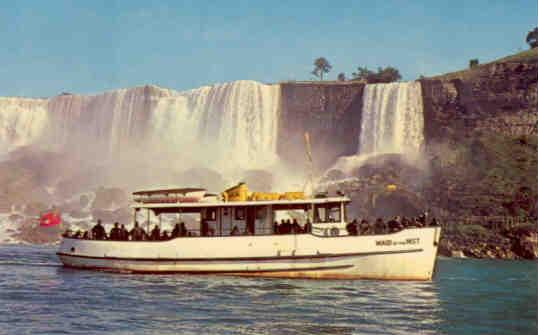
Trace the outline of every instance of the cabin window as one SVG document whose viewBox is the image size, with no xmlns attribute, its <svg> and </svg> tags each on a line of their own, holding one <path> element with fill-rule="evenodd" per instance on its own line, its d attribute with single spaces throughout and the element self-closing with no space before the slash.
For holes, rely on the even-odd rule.
<svg viewBox="0 0 538 335">
<path fill-rule="evenodd" d="M 328 208 L 328 221 L 331 222 L 340 222 L 341 220 L 341 208 L 339 203 L 338 205 L 334 205 Z"/>
<path fill-rule="evenodd" d="M 235 208 L 235 219 L 238 220 L 244 220 L 245 218 L 245 212 L 244 208 Z"/>
<path fill-rule="evenodd" d="M 325 205 L 316 205 L 314 212 L 314 222 L 341 222 L 341 209 L 340 204 L 329 204 Z"/>
<path fill-rule="evenodd" d="M 259 220 L 264 220 L 266 218 L 267 214 L 267 208 L 265 207 L 260 207 L 256 209 L 256 219 Z"/>
<path fill-rule="evenodd" d="M 205 215 L 204 219 L 211 221 L 216 221 L 216 208 L 207 208 L 205 212 Z"/>
</svg>

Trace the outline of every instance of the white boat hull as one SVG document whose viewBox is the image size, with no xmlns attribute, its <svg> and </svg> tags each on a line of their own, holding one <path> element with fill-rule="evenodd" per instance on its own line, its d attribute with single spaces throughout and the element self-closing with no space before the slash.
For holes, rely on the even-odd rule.
<svg viewBox="0 0 538 335">
<path fill-rule="evenodd" d="M 146 273 L 215 273 L 235 275 L 300 278 L 352 279 L 430 280 L 433 275 L 440 232 L 439 226 L 430 228 L 408 229 L 393 234 L 358 236 L 321 237 L 308 234 L 288 235 L 253 236 L 204 237 L 180 238 L 159 242 L 103 241 L 72 239 L 67 238 L 62 241 L 58 255 L 65 266 L 77 268 Z"/>
</svg>

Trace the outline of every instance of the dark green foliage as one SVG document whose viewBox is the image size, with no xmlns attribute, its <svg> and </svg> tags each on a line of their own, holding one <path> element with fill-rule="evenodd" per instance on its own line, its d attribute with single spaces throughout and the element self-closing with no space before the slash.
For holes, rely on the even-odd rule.
<svg viewBox="0 0 538 335">
<path fill-rule="evenodd" d="M 322 57 L 318 58 L 314 61 L 314 70 L 310 73 L 323 80 L 323 78 L 324 74 L 329 73 L 332 68 L 332 67 L 326 58 Z"/>
<path fill-rule="evenodd" d="M 388 83 L 397 81 L 401 79 L 401 76 L 398 69 L 390 66 L 383 68 L 378 66 L 377 72 L 373 72 L 366 67 L 358 67 L 357 72 L 352 73 L 353 80 L 365 81 L 367 83 Z"/>
<path fill-rule="evenodd" d="M 537 48 L 538 46 L 538 27 L 535 27 L 533 30 L 529 31 L 526 37 L 526 41 L 532 49 L 533 48 Z"/>
<path fill-rule="evenodd" d="M 339 81 L 346 81 L 346 78 L 345 73 L 341 72 L 343 73 L 339 73 L 337 79 Z"/>
<path fill-rule="evenodd" d="M 475 58 L 476 59 L 471 59 L 469 62 L 469 68 L 474 68 L 478 66 L 479 64 L 479 60 Z"/>
</svg>

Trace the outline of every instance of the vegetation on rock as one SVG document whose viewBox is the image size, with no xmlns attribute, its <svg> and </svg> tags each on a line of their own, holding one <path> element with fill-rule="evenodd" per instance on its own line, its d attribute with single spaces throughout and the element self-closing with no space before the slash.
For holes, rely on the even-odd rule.
<svg viewBox="0 0 538 335">
<path fill-rule="evenodd" d="M 353 76 L 352 80 L 361 81 L 368 83 L 388 83 L 398 81 L 401 79 L 401 76 L 398 69 L 390 66 L 384 67 L 378 67 L 377 72 L 372 71 L 365 67 L 358 67 L 357 72 L 353 72 L 352 75 Z"/>
<path fill-rule="evenodd" d="M 526 37 L 526 41 L 532 49 L 533 48 L 537 48 L 538 46 L 538 27 L 535 27 L 533 30 L 529 31 Z"/>
</svg>

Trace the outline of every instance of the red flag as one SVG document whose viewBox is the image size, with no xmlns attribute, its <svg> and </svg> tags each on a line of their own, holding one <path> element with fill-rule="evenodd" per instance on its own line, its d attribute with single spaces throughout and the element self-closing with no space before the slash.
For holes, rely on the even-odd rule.
<svg viewBox="0 0 538 335">
<path fill-rule="evenodd" d="M 48 226 L 52 226 L 56 225 L 61 224 L 61 216 L 59 212 L 57 211 L 50 211 L 41 215 L 40 220 L 40 226 L 46 227 Z"/>
</svg>

